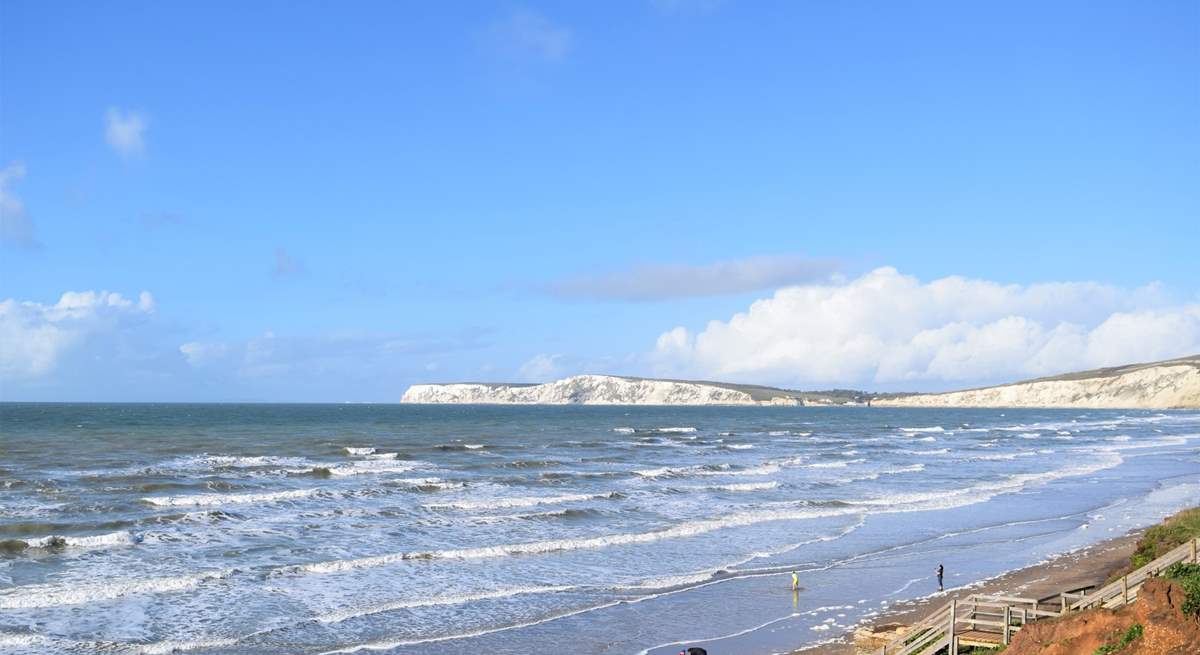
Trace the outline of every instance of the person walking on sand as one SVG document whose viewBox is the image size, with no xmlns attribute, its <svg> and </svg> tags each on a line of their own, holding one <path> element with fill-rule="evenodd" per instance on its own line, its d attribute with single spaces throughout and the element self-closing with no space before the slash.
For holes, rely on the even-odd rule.
<svg viewBox="0 0 1200 655">
<path fill-rule="evenodd" d="M 943 565 L 939 562 L 936 572 L 938 587 L 939 592 L 944 590 L 943 583 L 944 569 Z"/>
<path fill-rule="evenodd" d="M 792 591 L 798 591 L 799 589 L 798 575 L 796 571 L 791 571 L 792 581 Z"/>
</svg>

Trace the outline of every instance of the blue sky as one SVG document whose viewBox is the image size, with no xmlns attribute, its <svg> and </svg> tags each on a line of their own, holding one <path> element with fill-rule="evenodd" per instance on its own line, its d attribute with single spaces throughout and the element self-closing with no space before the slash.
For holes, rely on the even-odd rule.
<svg viewBox="0 0 1200 655">
<path fill-rule="evenodd" d="M 102 3 L 4 2 L 0 10 L 0 209 L 4 211 L 0 268 L 0 399 L 392 401 L 416 381 L 540 379 L 584 371 L 738 379 L 807 387 L 944 388 L 1125 359 L 1200 352 L 1200 41 L 1197 3 L 766 3 L 669 0 L 619 3 Z M 895 331 L 880 300 L 904 293 L 900 307 L 915 316 Z M 948 306 L 944 279 L 968 283 Z M 855 294 L 875 281 L 885 296 Z"/>
</svg>

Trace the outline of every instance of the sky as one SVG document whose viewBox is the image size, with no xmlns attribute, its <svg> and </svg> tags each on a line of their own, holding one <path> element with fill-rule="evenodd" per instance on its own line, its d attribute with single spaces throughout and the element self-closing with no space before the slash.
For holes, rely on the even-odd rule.
<svg viewBox="0 0 1200 655">
<path fill-rule="evenodd" d="M 1092 367 L 1200 353 L 1200 4 L 1193 2 L 767 2 L 651 0 L 610 3 L 42 2 L 0 2 L 0 400 L 392 402 L 413 382 L 543 381 L 580 372 L 715 379 L 812 389 L 925 390 L 957 388 Z"/>
</svg>

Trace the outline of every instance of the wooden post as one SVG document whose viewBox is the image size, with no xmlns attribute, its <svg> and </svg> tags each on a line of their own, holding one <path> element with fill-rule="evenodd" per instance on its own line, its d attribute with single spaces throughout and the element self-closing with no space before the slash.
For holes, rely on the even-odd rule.
<svg viewBox="0 0 1200 655">
<path fill-rule="evenodd" d="M 1066 615 L 1068 607 L 1068 602 L 1067 598 L 1065 594 L 1060 594 L 1061 607 L 1060 611 L 1060 615 Z"/>
<path fill-rule="evenodd" d="M 1128 576 L 1122 576 L 1122 584 L 1123 604 L 1128 604 L 1129 600 L 1128 580 Z"/>
<path fill-rule="evenodd" d="M 1193 563 L 1200 563 L 1200 559 L 1198 559 L 1197 552 L 1197 543 L 1200 542 L 1200 537 L 1192 539 L 1190 546 L 1190 553 L 1191 559 Z"/>
<path fill-rule="evenodd" d="M 950 601 L 949 624 L 948 634 L 949 636 L 949 655 L 958 655 L 957 640 L 955 633 L 955 629 L 957 609 L 957 601 L 953 599 Z"/>
<path fill-rule="evenodd" d="M 1007 646 L 1010 642 L 1011 606 L 1005 605 L 1003 612 L 1003 644 Z"/>
</svg>

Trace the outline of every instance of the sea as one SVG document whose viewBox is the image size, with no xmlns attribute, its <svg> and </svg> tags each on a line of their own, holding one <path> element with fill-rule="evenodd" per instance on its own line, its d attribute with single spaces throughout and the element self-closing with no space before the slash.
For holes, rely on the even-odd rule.
<svg viewBox="0 0 1200 655">
<path fill-rule="evenodd" d="M 966 586 L 1148 525 L 1200 500 L 1200 413 L 1192 411 L 901 409 L 854 407 L 682 407 L 186 404 L 0 404 L 0 653 L 194 653 L 198 654 L 449 653 L 672 655 L 696 645 L 715 655 L 784 653 L 840 635 L 899 601 L 937 594 L 935 568 L 944 564 L 947 588 Z"/>
</svg>

